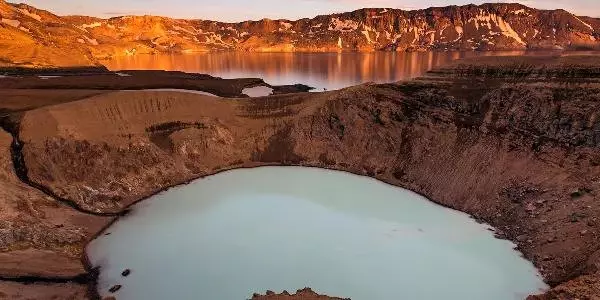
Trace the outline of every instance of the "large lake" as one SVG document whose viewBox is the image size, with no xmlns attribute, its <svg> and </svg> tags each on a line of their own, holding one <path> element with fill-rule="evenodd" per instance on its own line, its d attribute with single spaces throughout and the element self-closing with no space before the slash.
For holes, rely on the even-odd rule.
<svg viewBox="0 0 600 300">
<path fill-rule="evenodd" d="M 294 290 L 310 286 L 315 292 L 361 300 L 432 299 L 456 299 L 519 300 L 546 288 L 535 268 L 515 251 L 512 242 L 496 239 L 488 226 L 479 224 L 465 214 L 439 206 L 416 194 L 369 178 L 336 171 L 297 167 L 263 167 L 224 172 L 163 192 L 135 205 L 132 213 L 107 229 L 108 235 L 102 235 L 88 246 L 88 255 L 93 266 L 101 266 L 98 288 L 102 296 L 113 296 L 121 300 L 143 300 L 164 299 L 193 300 L 212 299 L 241 300 L 250 298 L 254 292 Z M 110 293 L 109 289 L 116 285 L 123 285 L 116 293 Z M 125 277 L 120 273 L 129 268 L 132 273 Z"/>
<path fill-rule="evenodd" d="M 301 83 L 316 87 L 318 92 L 327 89 L 337 89 L 367 82 L 392 82 L 417 77 L 438 66 L 444 65 L 461 58 L 481 56 L 530 55 L 546 55 L 550 52 L 502 51 L 504 52 L 426 52 L 398 53 L 384 52 L 362 53 L 259 53 L 231 52 L 184 55 L 141 55 L 121 57 L 102 62 L 111 70 L 172 70 L 196 73 L 204 73 L 219 77 L 228 78 L 254 77 L 264 79 L 268 84 L 277 85 Z"/>
</svg>

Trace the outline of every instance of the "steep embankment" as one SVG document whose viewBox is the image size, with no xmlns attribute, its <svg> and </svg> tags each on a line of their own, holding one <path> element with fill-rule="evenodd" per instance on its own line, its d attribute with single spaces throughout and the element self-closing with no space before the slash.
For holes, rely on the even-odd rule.
<svg viewBox="0 0 600 300">
<path fill-rule="evenodd" d="M 49 299 L 56 297 L 63 299 L 85 299 L 90 278 L 82 260 L 84 246 L 95 233 L 108 223 L 109 219 L 94 216 L 78 212 L 65 205 L 58 202 L 53 198 L 22 182 L 16 175 L 11 146 L 13 139 L 8 133 L 0 130 L 0 298 Z"/>
<path fill-rule="evenodd" d="M 549 58 L 529 61 L 525 58 L 490 58 L 483 66 L 468 62 L 432 73 L 430 78 L 396 84 L 364 85 L 325 93 L 284 95 L 250 99 L 221 99 L 191 94 L 155 92 L 121 92 L 98 95 L 84 100 L 40 108 L 23 113 L 19 131 L 22 156 L 29 180 L 86 210 L 105 213 L 118 213 L 133 203 L 169 186 L 231 168 L 276 164 L 313 166 L 343 170 L 374 177 L 386 182 L 416 191 L 439 203 L 468 213 L 495 226 L 499 235 L 515 241 L 526 257 L 534 262 L 551 285 L 562 284 L 555 293 L 571 293 L 575 298 L 597 297 L 600 257 L 598 192 L 600 188 L 600 70 L 591 58 Z"/>
<path fill-rule="evenodd" d="M 306 18 L 295 21 L 266 19 L 236 23 L 227 23 L 204 20 L 184 20 L 153 16 L 127 16 L 104 19 L 81 16 L 61 17 L 23 4 L 13 5 L 0 0 L 0 63 L 36 66 L 55 65 L 59 66 L 86 65 L 94 64 L 97 60 L 115 56 L 156 53 L 181 53 L 232 50 L 267 52 L 321 52 L 386 50 L 390 51 L 435 50 L 502 50 L 584 48 L 600 48 L 600 20 L 593 18 L 576 16 L 564 10 L 538 10 L 518 4 L 497 3 L 493 4 L 454 6 L 408 11 L 396 9 L 363 9 L 351 12 Z"/>
</svg>

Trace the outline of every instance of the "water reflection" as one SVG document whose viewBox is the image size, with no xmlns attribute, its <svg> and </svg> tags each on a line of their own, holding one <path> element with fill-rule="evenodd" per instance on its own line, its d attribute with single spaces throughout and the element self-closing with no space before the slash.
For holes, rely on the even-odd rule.
<svg viewBox="0 0 600 300">
<path fill-rule="evenodd" d="M 277 85 L 286 84 L 303 83 L 319 88 L 336 89 L 366 82 L 392 82 L 416 77 L 421 75 L 435 67 L 446 64 L 456 59 L 476 56 L 505 55 L 524 55 L 525 51 L 509 51 L 505 52 L 432 52 L 398 53 L 381 52 L 367 53 L 255 53 L 235 52 L 215 53 L 187 55 L 142 55 L 117 58 L 104 63 L 111 70 L 141 69 L 148 70 L 175 70 L 199 73 L 205 73 L 215 76 L 226 78 L 253 77 L 263 78 L 266 82 Z"/>
</svg>

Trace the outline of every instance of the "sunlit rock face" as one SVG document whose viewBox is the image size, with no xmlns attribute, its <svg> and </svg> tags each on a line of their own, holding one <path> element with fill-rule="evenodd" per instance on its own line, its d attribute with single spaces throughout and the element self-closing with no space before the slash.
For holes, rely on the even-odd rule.
<svg viewBox="0 0 600 300">
<path fill-rule="evenodd" d="M 469 50 L 473 49 L 486 50 L 565 47 L 576 45 L 597 45 L 599 23 L 597 19 L 581 18 L 564 11 L 541 11 L 517 4 L 489 4 L 478 6 L 472 5 L 456 7 L 435 8 L 413 11 L 406 11 L 395 9 L 363 9 L 352 12 L 323 16 L 295 21 L 265 19 L 232 24 L 208 21 L 184 21 L 153 17 L 122 17 L 105 21 L 80 18 L 70 19 L 75 24 L 96 33 L 111 37 L 125 37 L 134 40 L 147 40 L 158 50 L 170 48 L 183 50 L 241 49 L 255 51 L 295 51 L 382 50 L 458 49 Z M 144 36 L 137 35 L 139 27 L 143 28 Z"/>
<path fill-rule="evenodd" d="M 122 17 L 106 21 L 77 18 L 71 19 L 76 25 L 107 36 L 131 37 L 135 40 L 149 40 L 157 50 L 169 48 L 184 50 L 239 49 L 255 51 L 286 51 L 391 50 L 402 51 L 406 50 L 439 49 L 487 50 L 566 47 L 576 45 L 596 45 L 597 31 L 599 24 L 597 19 L 581 18 L 564 11 L 541 11 L 516 4 L 489 4 L 478 6 L 472 5 L 456 7 L 435 8 L 413 11 L 406 11 L 395 9 L 363 9 L 352 12 L 323 16 L 295 21 L 265 19 L 232 24 L 208 21 L 184 21 L 153 17 Z M 137 35 L 139 27 L 144 29 L 144 36 Z"/>
<path fill-rule="evenodd" d="M 564 10 L 545 11 L 533 9 L 519 4 L 493 4 L 456 6 L 410 11 L 380 8 L 364 9 L 345 13 L 319 16 L 295 21 L 267 19 L 237 23 L 227 23 L 205 20 L 183 20 L 152 16 L 127 16 L 105 19 L 81 16 L 59 17 L 47 12 L 24 5 L 14 5 L 0 1 L 0 37 L 8 50 L 13 46 L 54 44 L 71 52 L 68 61 L 51 47 L 35 46 L 44 48 L 35 59 L 24 53 L 0 53 L 0 57 L 6 57 L 6 61 L 24 64 L 91 64 L 93 60 L 117 56 L 164 52 L 186 53 L 225 50 L 240 50 L 260 52 L 301 52 L 369 51 L 382 50 L 392 51 L 453 50 L 577 49 L 597 48 L 600 44 L 600 19 L 576 16 Z M 51 33 L 60 28 L 60 35 Z"/>
</svg>

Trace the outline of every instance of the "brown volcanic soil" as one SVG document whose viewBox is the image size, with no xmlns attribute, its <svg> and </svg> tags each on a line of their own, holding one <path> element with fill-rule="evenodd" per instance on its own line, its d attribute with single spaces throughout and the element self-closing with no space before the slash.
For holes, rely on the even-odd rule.
<svg viewBox="0 0 600 300">
<path fill-rule="evenodd" d="M 527 300 L 572 300 L 576 299 L 589 300 L 595 300 L 600 299 L 600 276 L 596 275 L 589 275 L 581 276 L 576 279 L 560 285 L 543 295 L 527 297 Z"/>
<path fill-rule="evenodd" d="M 503 72 L 487 72 L 490 68 L 467 62 L 468 68 L 433 73 L 430 78 L 393 84 L 365 85 L 325 93 L 281 95 L 248 99 L 224 99 L 184 93 L 120 92 L 97 95 L 83 100 L 38 108 L 23 113 L 18 132 L 19 146 L 15 150 L 17 160 L 31 182 L 83 211 L 99 213 L 119 213 L 133 203 L 167 187 L 228 169 L 265 165 L 300 165 L 337 169 L 365 175 L 418 192 L 438 203 L 466 212 L 496 227 L 499 235 L 516 242 L 523 254 L 540 269 L 546 281 L 557 288 L 541 299 L 598 299 L 598 267 L 600 263 L 599 219 L 600 163 L 600 81 L 593 66 L 580 67 L 587 71 L 551 77 L 537 65 L 535 72 L 522 76 L 515 72 L 515 59 L 504 58 L 509 68 L 495 67 Z M 546 58 L 554 70 L 565 70 L 563 58 Z M 13 201 L 12 192 L 1 198 Z"/>
<path fill-rule="evenodd" d="M 266 295 L 254 294 L 251 300 L 290 300 L 294 299 L 303 300 L 325 300 L 329 299 L 334 300 L 348 300 L 350 299 L 345 299 L 334 297 L 330 297 L 322 295 L 319 295 L 313 291 L 309 287 L 304 289 L 299 290 L 294 294 L 290 294 L 286 291 L 284 291 L 280 294 L 276 294 L 271 291 L 267 291 Z"/>
<path fill-rule="evenodd" d="M 57 284 L 45 283 L 27 284 L 5 281 L 0 281 L 0 299 L 4 299 L 49 300 L 85 300 L 90 299 L 87 295 L 88 291 L 86 285 L 71 283 L 55 283 Z"/>
</svg>

